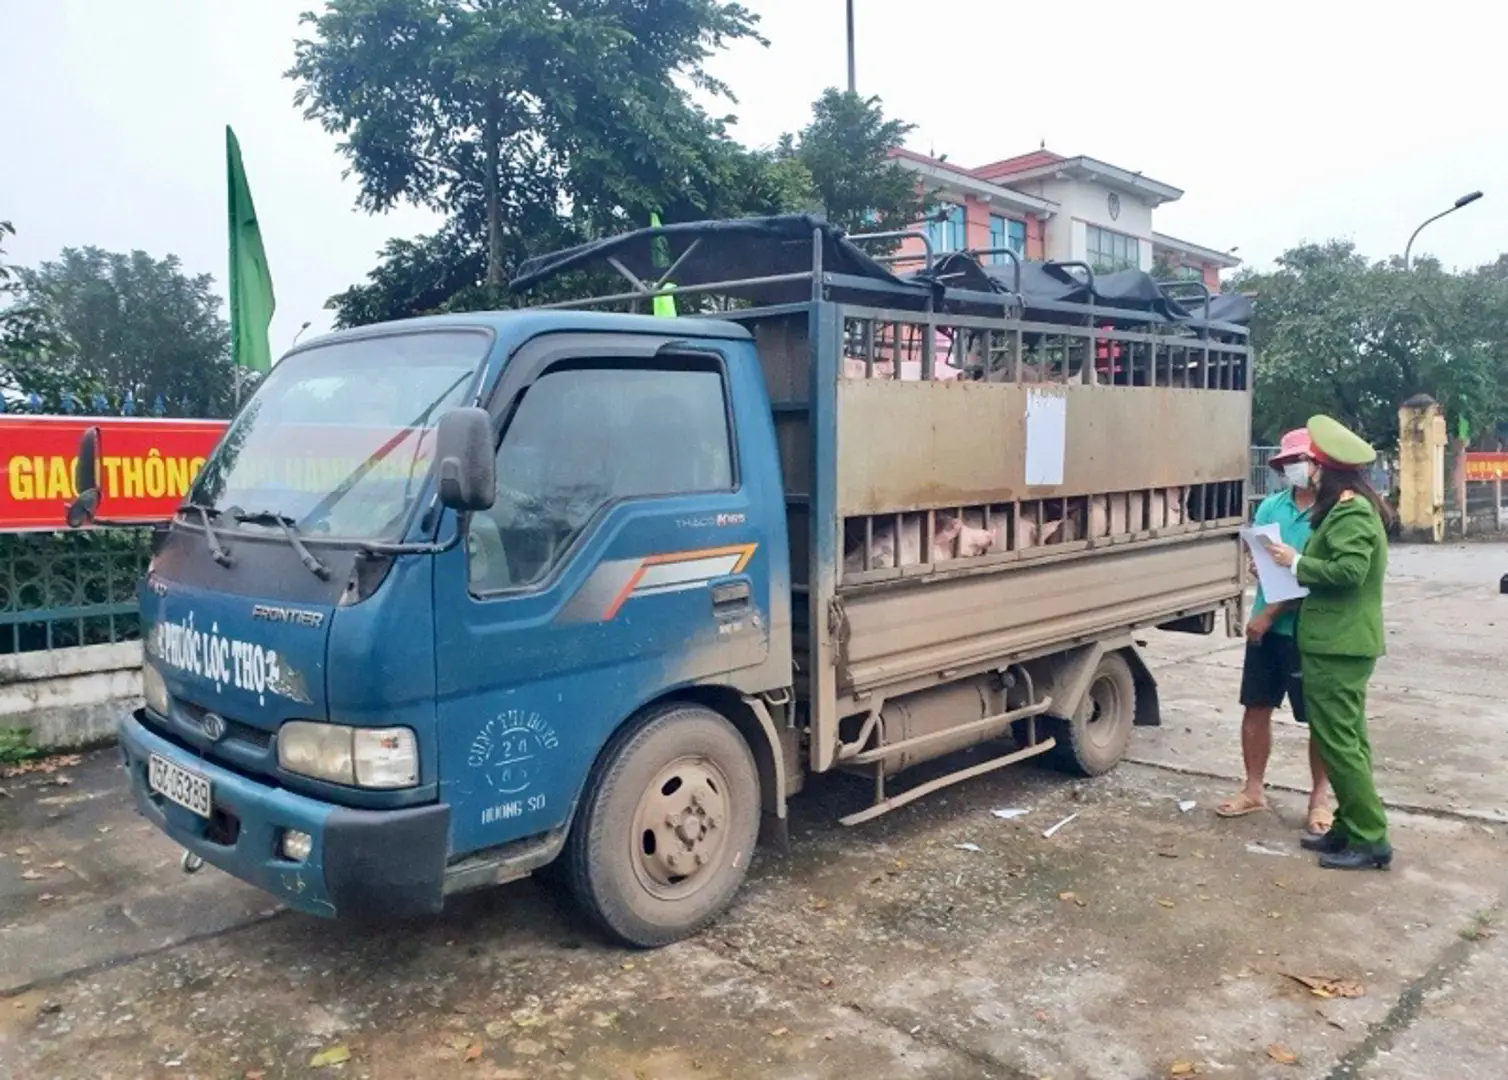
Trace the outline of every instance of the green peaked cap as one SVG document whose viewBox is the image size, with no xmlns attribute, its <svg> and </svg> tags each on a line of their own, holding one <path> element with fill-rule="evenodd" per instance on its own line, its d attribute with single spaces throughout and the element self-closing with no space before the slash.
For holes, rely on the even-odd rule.
<svg viewBox="0 0 1508 1080">
<path fill-rule="evenodd" d="M 1306 426 L 1313 446 L 1321 458 L 1322 465 L 1328 462 L 1341 467 L 1358 468 L 1372 464 L 1377 456 L 1375 449 L 1365 440 L 1328 415 L 1316 415 L 1309 419 Z"/>
</svg>

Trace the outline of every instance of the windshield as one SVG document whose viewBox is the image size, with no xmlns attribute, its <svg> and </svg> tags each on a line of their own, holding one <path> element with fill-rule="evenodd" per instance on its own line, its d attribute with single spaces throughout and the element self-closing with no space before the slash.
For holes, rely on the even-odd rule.
<svg viewBox="0 0 1508 1080">
<path fill-rule="evenodd" d="M 356 540 L 393 540 L 402 532 L 429 470 L 433 427 L 443 413 L 461 403 L 491 340 L 478 331 L 427 331 L 335 342 L 293 354 L 274 366 L 197 477 L 190 498 L 232 519 L 239 513 L 273 512 L 287 516 L 304 535 Z M 260 522 L 255 528 L 279 527 Z"/>
</svg>

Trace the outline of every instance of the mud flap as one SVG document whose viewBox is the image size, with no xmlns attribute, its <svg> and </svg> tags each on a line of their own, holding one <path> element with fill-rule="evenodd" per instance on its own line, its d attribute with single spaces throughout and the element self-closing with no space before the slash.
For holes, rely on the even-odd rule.
<svg viewBox="0 0 1508 1080">
<path fill-rule="evenodd" d="M 742 700 L 754 722 L 749 724 L 736 714 L 732 719 L 753 749 L 760 780 L 762 806 L 758 843 L 784 856 L 789 852 L 789 833 L 787 811 L 787 796 L 800 789 L 803 776 L 800 769 L 797 733 L 788 727 L 778 727 L 769 705 L 760 697 L 746 696 Z"/>
<path fill-rule="evenodd" d="M 1136 687 L 1135 726 L 1161 726 L 1160 700 L 1157 682 L 1134 640 L 1120 650 L 1131 669 Z"/>
</svg>

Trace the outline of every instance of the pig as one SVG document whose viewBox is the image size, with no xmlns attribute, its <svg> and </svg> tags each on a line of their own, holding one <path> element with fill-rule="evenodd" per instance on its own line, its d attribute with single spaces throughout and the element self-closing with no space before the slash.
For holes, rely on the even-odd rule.
<svg viewBox="0 0 1508 1080">
<path fill-rule="evenodd" d="M 1190 520 L 1187 510 L 1187 488 L 1164 489 L 1164 498 L 1167 505 L 1167 519 L 1169 524 L 1183 524 Z"/>
<path fill-rule="evenodd" d="M 1060 371 L 1050 370 L 1047 362 L 1022 362 L 1020 384 L 1031 385 L 1050 383 L 1063 385 L 1065 381 Z M 1013 360 L 1002 358 L 997 367 L 987 373 L 978 368 L 973 369 L 974 380 L 996 383 L 1010 383 L 1015 381 Z M 1075 384 L 1083 382 L 1083 369 L 1075 369 L 1065 382 Z M 1093 381 L 1099 385 L 1109 385 L 1109 377 L 1107 372 L 1095 372 Z"/>
<path fill-rule="evenodd" d="M 948 364 L 940 357 L 934 362 L 934 381 L 948 381 L 960 378 L 961 370 Z M 862 379 L 866 377 L 865 363 L 862 358 L 845 357 L 843 374 L 845 378 Z M 920 360 L 904 360 L 901 365 L 901 380 L 906 381 L 920 381 L 922 368 Z M 876 360 L 874 367 L 874 378 L 893 379 L 894 368 L 889 361 Z"/>
<path fill-rule="evenodd" d="M 861 358 L 851 357 L 844 357 L 844 377 L 862 379 L 866 377 L 865 361 Z M 893 369 L 889 361 L 884 361 L 876 359 L 874 366 L 874 378 L 890 378 L 893 374 Z"/>
<path fill-rule="evenodd" d="M 959 532 L 956 544 L 956 558 L 975 557 L 989 553 L 995 546 L 995 532 L 981 527 L 971 526 L 965 519 L 959 526 Z M 957 517 L 953 521 L 958 522 Z"/>
<path fill-rule="evenodd" d="M 1130 531 L 1129 496 L 1120 493 L 1111 495 L 1101 495 L 1091 496 L 1089 500 L 1089 537 L 1096 539 L 1124 535 Z"/>
<path fill-rule="evenodd" d="M 909 514 L 904 516 L 897 549 L 895 524 L 892 517 L 875 522 L 872 533 L 870 569 L 883 569 L 920 564 L 922 547 L 922 514 Z M 956 515 L 938 513 L 936 517 L 930 562 L 936 563 L 977 556 L 988 552 L 995 541 L 990 530 L 968 526 Z M 864 568 L 863 545 L 861 541 L 845 553 L 844 568 L 846 572 L 861 572 Z"/>
<path fill-rule="evenodd" d="M 1001 513 L 993 514 L 989 530 L 984 529 L 984 516 L 981 510 L 968 509 L 963 512 L 964 529 L 982 533 L 990 537 L 989 550 L 1000 552 L 1009 550 L 1007 526 L 1007 514 Z M 1017 550 L 1022 550 L 1053 542 L 1062 527 L 1062 521 L 1045 522 L 1039 535 L 1037 524 L 1028 507 L 1023 507 L 1022 519 L 1017 530 Z"/>
<path fill-rule="evenodd" d="M 1018 529 L 1018 550 L 1026 550 L 1072 539 L 1071 535 L 1063 535 L 1064 521 L 1060 519 L 1044 522 L 1040 529 L 1034 519 L 1022 521 Z"/>
<path fill-rule="evenodd" d="M 980 372 L 978 377 L 983 381 L 994 383 L 1010 383 L 1015 381 L 1015 369 L 1014 362 L 1003 357 L 998 366 L 986 373 Z M 1025 384 L 1038 384 L 1048 382 L 1049 378 L 1044 365 L 1022 362 L 1020 383 Z"/>
<path fill-rule="evenodd" d="M 1188 519 L 1185 505 L 1187 488 L 1167 488 L 1153 491 L 1151 495 L 1149 528 L 1156 529 L 1182 524 Z"/>
</svg>

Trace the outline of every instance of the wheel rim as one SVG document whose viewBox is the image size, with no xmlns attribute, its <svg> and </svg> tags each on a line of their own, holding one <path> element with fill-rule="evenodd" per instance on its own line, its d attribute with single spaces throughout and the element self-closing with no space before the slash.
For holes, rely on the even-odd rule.
<svg viewBox="0 0 1508 1080">
<path fill-rule="evenodd" d="M 703 756 L 686 756 L 670 762 L 659 771 L 640 797 L 630 838 L 631 864 L 643 889 L 661 900 L 680 900 L 695 894 L 716 876 L 727 842 L 729 819 L 728 795 L 732 788 L 725 773 L 717 763 Z"/>
<path fill-rule="evenodd" d="M 1084 733 L 1090 742 L 1101 750 L 1112 744 L 1117 736 L 1122 704 L 1120 687 L 1113 678 L 1102 676 L 1095 679 L 1090 688 L 1085 701 L 1086 716 L 1083 727 Z"/>
</svg>

